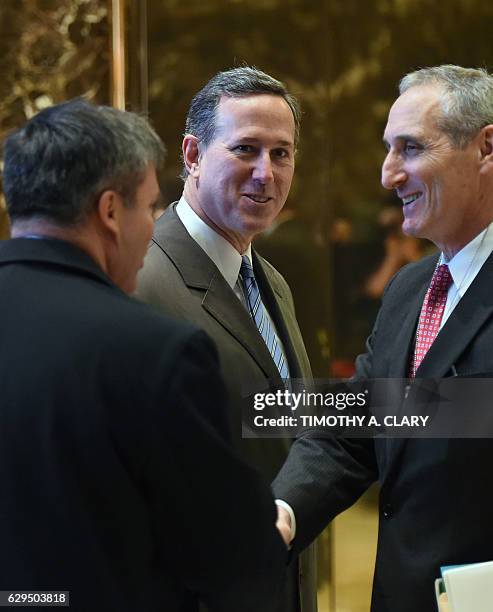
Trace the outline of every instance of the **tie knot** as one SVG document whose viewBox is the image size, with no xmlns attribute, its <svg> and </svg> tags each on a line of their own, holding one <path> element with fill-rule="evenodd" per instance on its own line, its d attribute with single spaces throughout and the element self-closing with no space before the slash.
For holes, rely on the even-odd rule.
<svg viewBox="0 0 493 612">
<path fill-rule="evenodd" d="M 245 279 L 250 278 L 254 278 L 254 274 L 252 265 L 251 264 L 247 255 L 243 255 L 242 258 L 242 262 L 240 270 L 240 274 L 244 280 Z"/>
<path fill-rule="evenodd" d="M 448 291 L 449 288 L 452 282 L 452 277 L 450 273 L 449 268 L 447 264 L 441 264 L 436 268 L 431 281 L 430 285 L 430 289 L 434 291 L 440 290 L 443 291 Z"/>
</svg>

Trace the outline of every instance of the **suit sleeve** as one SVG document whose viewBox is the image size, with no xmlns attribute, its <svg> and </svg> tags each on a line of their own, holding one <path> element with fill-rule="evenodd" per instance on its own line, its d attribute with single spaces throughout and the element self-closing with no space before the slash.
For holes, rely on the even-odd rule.
<svg viewBox="0 0 493 612">
<path fill-rule="evenodd" d="M 353 504 L 378 477 L 378 472 L 373 439 L 344 439 L 333 436 L 328 438 L 326 432 L 317 439 L 317 432 L 312 430 L 300 435 L 292 445 L 287 460 L 273 484 L 275 497 L 283 500 L 289 504 L 295 513 L 297 528 L 292 550 L 295 555 L 308 546 L 335 516 Z M 368 378 L 371 374 L 373 350 L 373 343 L 378 331 L 379 316 L 377 318 L 372 333 L 367 341 L 366 353 L 357 357 L 355 379 Z"/>
<path fill-rule="evenodd" d="M 291 449 L 287 460 L 273 484 L 274 496 L 290 504 L 296 516 L 297 532 L 292 551 L 297 554 L 309 545 L 334 517 L 354 503 L 377 477 L 377 470 L 373 444 L 373 440 L 355 440 L 331 438 L 316 438 L 316 433 L 311 432 L 297 439 Z"/>
<path fill-rule="evenodd" d="M 278 596 L 282 584 L 287 553 L 275 527 L 276 512 L 270 489 L 255 470 L 239 459 L 232 449 L 224 387 L 220 376 L 215 348 L 203 332 L 195 332 L 177 355 L 171 383 L 164 383 L 158 391 L 156 402 L 166 408 L 159 412 L 152 443 L 151 456 L 146 469 L 158 557 L 164 566 L 176 573 L 176 579 L 183 582 L 185 588 L 198 594 L 213 612 L 268 610 Z"/>
</svg>

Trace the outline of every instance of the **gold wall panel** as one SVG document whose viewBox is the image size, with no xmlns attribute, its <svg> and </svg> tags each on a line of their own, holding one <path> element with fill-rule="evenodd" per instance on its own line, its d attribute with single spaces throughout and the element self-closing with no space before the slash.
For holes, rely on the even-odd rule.
<svg viewBox="0 0 493 612">
<path fill-rule="evenodd" d="M 0 136 L 2 140 L 9 131 L 21 125 L 38 111 L 47 106 L 81 95 L 101 103 L 108 103 L 110 91 L 110 32 L 108 18 L 109 11 L 106 0 L 2 0 L 0 7 L 0 118 Z M 3 199 L 0 205 L 0 238 L 6 238 L 8 233 L 7 219 Z"/>
</svg>

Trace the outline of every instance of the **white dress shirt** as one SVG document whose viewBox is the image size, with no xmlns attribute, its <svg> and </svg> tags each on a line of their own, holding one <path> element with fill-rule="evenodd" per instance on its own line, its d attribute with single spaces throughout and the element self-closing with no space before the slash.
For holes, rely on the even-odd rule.
<svg viewBox="0 0 493 612">
<path fill-rule="evenodd" d="M 224 238 L 202 220 L 182 196 L 176 207 L 177 214 L 189 234 L 213 262 L 248 312 L 248 305 L 241 285 L 238 279 L 242 261 L 242 255 Z M 285 363 L 288 364 L 285 350 L 277 329 L 264 303 L 264 309 L 272 327 L 276 332 Z M 252 258 L 251 243 L 244 253 L 253 265 Z"/>
<path fill-rule="evenodd" d="M 448 261 L 442 252 L 438 264 L 447 264 L 453 280 L 449 288 L 446 304 L 442 318 L 440 329 L 441 329 L 461 299 L 465 294 L 487 259 L 493 251 L 493 222 L 479 234 L 470 242 L 459 251 L 453 258 Z M 296 521 L 295 514 L 291 506 L 283 500 L 277 499 L 276 504 L 287 510 L 291 519 L 291 535 L 293 540 L 296 534 Z"/>
<path fill-rule="evenodd" d="M 446 304 L 442 318 L 440 329 L 441 329 L 460 300 L 464 295 L 479 272 L 486 260 L 493 251 L 493 222 L 465 246 L 451 259 L 448 262 L 442 252 L 441 256 L 438 264 L 447 264 L 453 281 L 449 288 Z"/>
</svg>

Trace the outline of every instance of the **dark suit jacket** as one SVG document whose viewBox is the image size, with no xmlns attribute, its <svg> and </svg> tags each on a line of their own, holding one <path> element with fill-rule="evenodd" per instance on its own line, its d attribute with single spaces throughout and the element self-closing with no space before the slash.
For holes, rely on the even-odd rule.
<svg viewBox="0 0 493 612">
<path fill-rule="evenodd" d="M 194 591 L 215 610 L 257 610 L 278 597 L 287 552 L 274 527 L 275 511 L 271 493 L 256 473 L 232 453 L 223 385 L 220 379 L 215 349 L 202 331 L 164 317 L 122 293 L 84 252 L 67 243 L 56 240 L 17 239 L 0 243 L 0 483 L 0 590 L 69 590 L 71 610 L 128 612 L 179 611 L 186 591 Z"/>
<path fill-rule="evenodd" d="M 433 581 L 440 573 L 440 565 L 484 561 L 493 558 L 493 472 L 490 468 L 493 446 L 492 440 L 428 439 L 373 440 L 310 439 L 306 436 L 296 441 L 285 466 L 274 484 L 275 494 L 292 505 L 296 513 L 298 530 L 294 550 L 305 547 L 333 517 L 353 503 L 375 478 L 380 480 L 380 524 L 372 606 L 373 612 L 411 612 L 436 610 Z M 459 376 L 490 376 L 493 369 L 493 256 L 490 257 L 443 327 L 417 372 L 417 379 L 452 376 L 453 366 Z M 423 299 L 438 258 L 434 256 L 403 268 L 389 284 L 365 354 L 357 359 L 357 375 L 361 377 L 384 378 L 403 378 L 407 376 L 410 355 L 413 350 L 417 323 Z"/>
<path fill-rule="evenodd" d="M 187 232 L 172 204 L 156 223 L 154 236 L 139 277 L 137 296 L 163 312 L 193 323 L 207 332 L 217 346 L 222 370 L 233 404 L 232 422 L 241 451 L 262 473 L 268 482 L 272 481 L 287 456 L 290 441 L 279 439 L 241 440 L 241 418 L 239 396 L 266 389 L 268 383 L 281 384 L 279 373 L 265 344 L 248 312 L 238 299 L 213 262 Z M 276 326 L 286 351 L 291 377 L 311 380 L 311 371 L 301 335 L 296 319 L 290 290 L 283 278 L 271 265 L 253 251 L 253 266 L 262 297 Z M 313 560 L 311 551 L 304 562 L 301 593 L 304 612 L 311 612 L 316 609 Z M 283 612 L 292 609 L 294 596 L 283 605 Z"/>
</svg>

